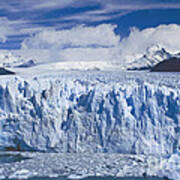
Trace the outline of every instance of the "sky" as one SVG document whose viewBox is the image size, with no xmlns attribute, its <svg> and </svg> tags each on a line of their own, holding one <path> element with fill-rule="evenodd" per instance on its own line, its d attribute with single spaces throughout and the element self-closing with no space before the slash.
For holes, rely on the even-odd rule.
<svg viewBox="0 0 180 180">
<path fill-rule="evenodd" d="M 50 49 L 52 52 L 52 46 L 55 51 L 60 48 L 63 49 L 68 49 L 69 46 L 72 51 L 76 48 L 87 48 L 82 51 L 92 50 L 88 48 L 111 48 L 118 45 L 128 46 L 135 35 L 141 39 L 148 28 L 151 32 L 153 27 L 155 31 L 168 31 L 170 36 L 174 37 L 174 33 L 179 37 L 180 13 L 180 4 L 179 0 L 0 0 L 0 49 L 6 49 L 10 50 L 17 49 Z M 165 45 L 174 44 L 168 40 L 164 43 Z M 152 31 L 148 39 L 148 40 L 152 41 Z M 160 41 L 163 41 L 164 37 L 160 37 Z M 144 46 L 142 40 L 140 46 Z M 154 40 L 158 38 L 153 35 Z"/>
</svg>

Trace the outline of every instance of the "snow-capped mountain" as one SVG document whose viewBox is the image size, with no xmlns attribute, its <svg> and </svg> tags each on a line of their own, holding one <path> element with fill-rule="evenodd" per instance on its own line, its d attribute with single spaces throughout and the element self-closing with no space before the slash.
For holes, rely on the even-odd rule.
<svg viewBox="0 0 180 180">
<path fill-rule="evenodd" d="M 153 45 L 149 47 L 148 47 L 146 51 L 140 58 L 139 58 L 132 61 L 134 62 L 127 64 L 127 69 L 132 70 L 138 70 L 149 69 L 153 67 L 155 65 L 162 61 L 167 59 L 167 60 L 172 57 L 176 56 L 178 56 L 167 51 L 162 47 L 159 45 Z"/>
<path fill-rule="evenodd" d="M 19 55 L 17 55 L 13 53 L 10 51 L 1 51 L 0 54 L 0 66 L 3 67 L 13 68 L 16 67 L 25 67 L 23 68 L 35 66 L 36 63 L 35 60 L 34 60 L 30 58 L 25 58 Z"/>
<path fill-rule="evenodd" d="M 38 70 L 39 69 L 45 69 L 47 68 L 63 70 L 113 70 L 111 69 L 120 70 L 138 70 L 149 69 L 153 67 L 155 65 L 164 60 L 169 59 L 172 57 L 180 57 L 180 55 L 178 54 L 174 54 L 169 52 L 159 45 L 153 45 L 149 47 L 148 47 L 146 51 L 142 54 L 138 54 L 134 55 L 134 57 L 127 54 L 122 57 L 120 56 L 122 55 L 117 56 L 117 59 L 112 61 L 90 61 L 92 60 L 86 61 L 54 61 L 48 62 L 44 62 L 41 60 L 35 61 L 31 56 L 25 58 L 21 55 L 18 55 L 18 53 L 14 53 L 10 51 L 4 52 L 0 52 L 0 60 L 1 66 L 5 67 L 16 68 L 23 68 L 32 67 L 39 64 Z M 123 61 L 121 60 L 124 59 Z"/>
</svg>

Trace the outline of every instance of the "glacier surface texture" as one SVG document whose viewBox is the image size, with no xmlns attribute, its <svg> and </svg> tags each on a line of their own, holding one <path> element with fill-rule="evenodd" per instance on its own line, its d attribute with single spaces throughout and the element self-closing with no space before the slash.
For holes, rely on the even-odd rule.
<svg viewBox="0 0 180 180">
<path fill-rule="evenodd" d="M 129 154 L 143 154 L 164 155 L 179 152 L 180 144 L 180 89 L 179 74 L 164 74 L 141 72 L 100 72 L 96 71 L 82 72 L 78 72 L 74 71 L 70 72 L 63 71 L 59 73 L 45 74 L 35 76 L 11 76 L 1 77 L 0 82 L 0 148 L 3 150 L 22 150 L 48 152 L 89 152 L 105 152 Z"/>
</svg>

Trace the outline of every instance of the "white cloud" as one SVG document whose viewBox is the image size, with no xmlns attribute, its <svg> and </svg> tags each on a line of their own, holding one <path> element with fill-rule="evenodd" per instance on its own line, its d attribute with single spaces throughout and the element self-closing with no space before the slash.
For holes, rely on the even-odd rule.
<svg viewBox="0 0 180 180">
<path fill-rule="evenodd" d="M 107 24 L 104 24 L 94 27 L 78 26 L 68 30 L 52 31 L 43 31 L 30 38 L 25 39 L 21 46 L 23 50 L 31 49 L 32 51 L 36 49 L 43 50 L 49 50 L 49 57 L 50 57 L 49 61 L 88 61 L 88 60 L 92 61 L 109 60 L 112 58 L 112 54 L 115 54 L 114 47 L 118 47 L 120 41 L 120 37 L 114 33 L 115 25 Z"/>
<path fill-rule="evenodd" d="M 81 14 L 81 13 L 79 14 L 66 16 L 60 19 L 62 21 L 66 20 L 70 21 L 87 22 L 98 22 L 102 21 L 111 20 L 111 19 L 126 15 L 130 13 L 131 12 L 133 11 L 126 11 L 128 10 L 117 12 L 116 12 L 113 14 L 106 14 L 108 13 L 112 13 L 108 11 L 107 12 L 104 8 L 103 10 L 98 10 L 88 11 Z"/>
<path fill-rule="evenodd" d="M 70 27 L 75 24 L 86 23 L 86 24 L 94 22 L 94 23 L 104 21 L 111 20 L 118 17 L 123 16 L 129 13 L 137 10 L 150 9 L 180 9 L 180 3 L 175 1 L 167 2 L 162 2 L 162 0 L 152 1 L 151 0 L 147 2 L 143 0 L 85 0 L 87 1 L 81 0 L 30 0 L 32 1 L 26 0 L 21 1 L 17 0 L 10 1 L 2 0 L 0 3 L 0 9 L 4 14 L 5 17 L 14 17 L 17 21 L 9 21 L 8 27 L 1 24 L 1 30 L 0 41 L 5 41 L 8 33 L 9 35 L 10 29 L 12 35 L 23 34 L 27 33 L 30 34 L 36 32 L 38 28 L 45 29 L 44 24 L 47 24 L 51 28 L 57 29 L 66 27 Z M 68 13 L 63 13 L 65 9 L 63 8 L 69 8 Z M 74 13 L 74 9 L 70 8 L 77 8 Z M 57 18 L 56 16 L 56 12 L 58 9 Z M 83 10 L 84 6 L 87 10 Z M 60 14 L 62 9 L 62 17 Z M 52 11 L 52 17 L 50 16 Z M 88 11 L 88 7 L 90 7 Z"/>
<path fill-rule="evenodd" d="M 10 36 L 15 36 L 17 35 L 22 36 L 20 35 L 35 33 L 46 30 L 46 29 L 50 29 L 51 28 L 41 27 L 35 27 L 37 26 L 33 27 L 28 23 L 26 22 L 28 21 L 20 20 L 15 20 L 13 21 L 9 20 L 5 17 L 0 17 L 0 42 L 4 42 L 3 43 L 7 41 L 9 35 Z"/>
<path fill-rule="evenodd" d="M 30 0 L 32 1 L 26 0 L 21 1 L 17 0 L 13 0 L 11 3 L 11 0 L 4 0 L 6 1 L 0 0 L 3 2 L 0 2 L 0 8 L 8 10 L 8 12 L 16 12 L 27 11 L 25 12 L 38 10 L 45 9 L 62 8 L 66 7 L 71 4 L 72 4 L 78 0 L 50 0 L 52 1 L 46 0 Z"/>
<path fill-rule="evenodd" d="M 144 53 L 147 48 L 148 47 L 154 44 L 159 44 L 163 47 L 169 51 L 173 52 L 180 51 L 180 25 L 172 24 L 170 25 L 161 25 L 155 28 L 148 28 L 141 31 L 135 28 L 132 29 L 130 34 L 128 38 L 122 40 L 120 44 L 120 48 L 121 50 L 122 56 L 127 54 L 131 55 L 140 53 Z"/>
<path fill-rule="evenodd" d="M 107 11 L 111 12 L 116 9 L 117 10 L 130 10 L 149 9 L 159 9 L 168 8 L 166 9 L 172 8 L 176 8 L 174 9 L 180 8 L 180 3 L 176 1 L 176 2 L 171 1 L 167 2 L 162 2 L 162 0 L 153 1 L 135 0 L 50 0 L 30 0 L 32 1 L 26 0 L 21 1 L 17 0 L 13 0 L 13 2 L 9 1 L 2 0 L 0 3 L 1 8 L 5 9 L 11 12 L 18 12 L 23 10 L 26 11 L 30 11 L 46 9 L 53 9 L 62 8 L 70 6 L 77 7 L 81 7 L 99 3 L 103 7 L 101 8 Z"/>
<path fill-rule="evenodd" d="M 163 47 L 169 51 L 174 52 L 180 51 L 180 25 L 170 24 L 172 25 L 161 25 L 155 28 L 148 28 L 141 31 L 133 27 L 130 34 L 127 38 L 120 40 L 120 36 L 116 35 L 114 31 L 116 26 L 108 24 L 103 24 L 95 27 L 78 26 L 68 30 L 50 31 L 43 31 L 30 38 L 26 39 L 22 44 L 22 50 L 29 50 L 33 52 L 35 50 L 43 51 L 46 50 L 46 58 L 48 56 L 48 61 L 100 61 L 115 61 L 120 63 L 124 63 L 132 61 L 135 57 L 139 57 L 139 54 L 143 55 L 148 47 L 155 44 L 159 44 Z"/>
<path fill-rule="evenodd" d="M 11 34 L 12 32 L 13 34 L 13 30 L 10 26 L 7 19 L 5 18 L 0 18 L 0 25 L 1 23 L 0 28 L 0 42 L 5 42 L 7 40 L 7 36 Z"/>
<path fill-rule="evenodd" d="M 22 43 L 22 47 L 25 48 L 29 48 L 33 49 L 36 48 L 43 49 L 47 49 L 51 47 L 61 48 L 68 47 L 78 47 L 96 46 L 94 47 L 101 46 L 116 46 L 119 42 L 119 36 L 115 36 L 114 30 L 116 26 L 108 24 L 104 24 L 94 27 L 78 26 L 73 28 L 69 30 L 51 31 L 44 31 L 37 34 L 33 37 L 27 39 Z"/>
<path fill-rule="evenodd" d="M 37 9 L 50 8 L 63 8 L 71 4 L 72 4 L 78 0 L 60 0 L 62 1 L 56 0 L 50 0 L 52 1 L 46 0 L 37 0 L 39 1 L 35 1 L 37 2 L 33 4 L 33 9 Z"/>
<path fill-rule="evenodd" d="M 132 3 L 127 3 L 116 5 L 118 4 L 112 4 L 112 3 L 104 5 L 106 6 L 105 7 L 108 11 L 110 8 L 111 12 L 112 12 L 120 10 L 138 10 L 155 9 L 179 9 L 180 7 L 180 3 L 157 3 L 159 2 L 155 3 L 136 3 L 130 2 Z"/>
<path fill-rule="evenodd" d="M 87 1 L 79 0 L 74 0 L 60 1 L 56 0 L 52 1 L 48 1 L 44 0 L 44 1 L 39 0 L 39 3 L 35 3 L 31 4 L 32 8 L 30 8 L 35 10 L 44 9 L 53 9 L 69 7 L 82 7 L 92 5 L 92 3 L 98 4 L 101 6 L 95 10 L 87 11 L 75 14 L 70 14 L 63 17 L 60 17 L 60 19 L 58 19 L 59 22 L 66 20 L 70 21 L 91 22 L 97 22 L 105 20 L 108 20 L 122 16 L 123 16 L 134 11 L 140 10 L 155 9 L 179 9 L 180 7 L 180 3 L 175 2 L 177 3 L 168 2 L 170 3 L 154 2 L 147 2 L 139 0 L 133 1 L 135 0 L 125 0 L 127 1 L 119 0 L 93 0 L 85 0 Z M 55 19 L 57 22 L 57 17 Z M 113 13 L 115 14 L 110 14 Z"/>
</svg>

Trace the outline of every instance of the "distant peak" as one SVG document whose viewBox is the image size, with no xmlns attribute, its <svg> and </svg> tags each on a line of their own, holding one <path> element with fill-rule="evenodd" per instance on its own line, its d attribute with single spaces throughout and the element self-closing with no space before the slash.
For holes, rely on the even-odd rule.
<svg viewBox="0 0 180 180">
<path fill-rule="evenodd" d="M 164 49 L 166 48 L 164 48 L 159 44 L 152 44 L 151 46 L 147 47 L 146 52 L 149 54 L 156 53 L 158 51 L 168 52 Z"/>
<path fill-rule="evenodd" d="M 166 59 L 172 58 L 173 54 L 169 53 L 164 47 L 159 44 L 152 44 L 152 45 L 148 47 L 142 56 L 142 57 L 139 58 L 134 60 L 133 62 L 129 64 L 127 69 L 131 70 L 135 70 L 142 69 L 140 70 L 149 69 L 160 62 Z"/>
</svg>

